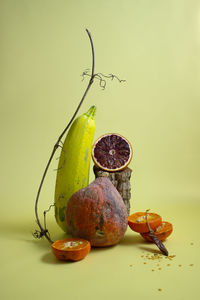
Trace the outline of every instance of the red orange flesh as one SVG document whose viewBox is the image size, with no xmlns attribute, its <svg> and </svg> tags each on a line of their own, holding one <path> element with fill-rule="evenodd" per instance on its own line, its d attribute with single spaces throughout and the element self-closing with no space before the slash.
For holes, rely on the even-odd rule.
<svg viewBox="0 0 200 300">
<path fill-rule="evenodd" d="M 131 229 L 136 232 L 142 233 L 149 232 L 149 230 L 148 226 L 146 222 L 146 212 L 138 212 L 133 214 L 128 217 L 128 224 Z M 157 227 L 161 225 L 162 221 L 162 220 L 161 216 L 155 213 L 147 213 L 148 218 L 148 222 L 152 230 L 155 230 Z"/>
<path fill-rule="evenodd" d="M 52 250 L 54 254 L 58 259 L 62 260 L 66 260 L 77 261 L 82 259 L 90 252 L 91 246 L 90 242 L 84 239 L 78 238 L 65 238 L 67 239 L 59 240 L 58 240 L 52 244 Z"/>
<path fill-rule="evenodd" d="M 128 166 L 131 161 L 132 157 L 132 147 L 130 143 L 126 138 L 119 134 L 113 133 L 109 133 L 101 136 L 96 140 L 93 146 L 92 153 L 92 158 L 96 166 L 106 171 L 113 172 L 119 171 L 124 169 Z"/>
</svg>

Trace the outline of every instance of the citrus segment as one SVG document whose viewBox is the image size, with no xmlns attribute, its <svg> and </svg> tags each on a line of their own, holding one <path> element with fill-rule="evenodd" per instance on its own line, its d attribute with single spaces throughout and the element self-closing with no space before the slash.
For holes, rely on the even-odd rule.
<svg viewBox="0 0 200 300">
<path fill-rule="evenodd" d="M 115 133 L 109 133 L 111 134 L 106 134 L 102 136 L 97 139 L 93 146 L 92 153 L 92 157 L 95 164 L 95 165 L 104 170 L 112 172 L 118 171 L 122 170 L 128 166 L 132 158 L 132 148 L 130 143 L 127 139 L 120 135 Z"/>
</svg>

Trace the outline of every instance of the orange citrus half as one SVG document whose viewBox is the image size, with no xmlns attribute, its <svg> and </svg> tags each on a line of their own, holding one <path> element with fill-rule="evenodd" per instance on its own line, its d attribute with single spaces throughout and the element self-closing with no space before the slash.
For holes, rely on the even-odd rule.
<svg viewBox="0 0 200 300">
<path fill-rule="evenodd" d="M 131 229 L 136 232 L 141 233 L 149 232 L 149 229 L 146 220 L 146 212 L 138 212 L 133 214 L 128 217 L 128 224 Z M 154 230 L 159 226 L 161 225 L 162 221 L 162 219 L 160 215 L 153 213 L 147 213 L 148 218 L 148 222 L 149 224 L 151 229 Z"/>
<path fill-rule="evenodd" d="M 172 224 L 166 221 L 163 221 L 161 225 L 157 227 L 154 231 L 154 233 L 156 236 L 160 241 L 164 241 L 172 232 L 173 231 L 173 227 Z M 141 234 L 147 241 L 152 242 L 152 240 L 148 233 L 141 233 Z"/>
<path fill-rule="evenodd" d="M 78 238 L 65 238 L 67 239 L 59 240 L 58 240 L 52 244 L 52 250 L 54 254 L 58 259 L 62 260 L 66 260 L 77 261 L 82 259 L 90 252 L 91 246 L 90 242 L 84 239 Z"/>
</svg>

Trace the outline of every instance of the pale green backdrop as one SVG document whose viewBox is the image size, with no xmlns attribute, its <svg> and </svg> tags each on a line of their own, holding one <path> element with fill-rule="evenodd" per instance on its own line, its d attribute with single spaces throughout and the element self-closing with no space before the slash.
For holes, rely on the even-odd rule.
<svg viewBox="0 0 200 300">
<path fill-rule="evenodd" d="M 0 117 L 1 199 L 2 259 L 3 299 L 34 299 L 68 296 L 72 299 L 78 299 L 82 296 L 91 299 L 126 297 L 128 299 L 147 297 L 157 299 L 163 293 L 163 299 L 188 299 L 191 292 L 199 296 L 198 284 L 196 280 L 200 264 L 197 254 L 200 246 L 198 238 L 200 198 L 200 119 L 200 4 L 199 0 L 103 0 L 99 1 L 79 0 L 0 0 Z M 55 142 L 66 125 L 80 100 L 87 84 L 88 78 L 83 81 L 81 75 L 84 70 L 91 67 L 91 50 L 85 27 L 90 30 L 94 42 L 96 58 L 96 72 L 107 74 L 112 73 L 127 81 L 123 83 L 107 80 L 106 90 L 102 90 L 96 82 L 92 87 L 80 111 L 85 112 L 93 104 L 97 106 L 96 127 L 95 138 L 106 132 L 117 132 L 127 137 L 132 144 L 134 153 L 131 165 L 133 172 L 131 181 L 132 189 L 131 212 L 150 208 L 173 223 L 176 229 L 167 244 L 178 257 L 171 272 L 163 271 L 163 276 L 152 277 L 151 269 L 146 273 L 140 257 L 141 248 L 137 245 L 143 240 L 131 240 L 133 233 L 128 231 L 124 242 L 116 247 L 94 252 L 83 261 L 77 264 L 57 264 L 51 255 L 49 246 L 46 241 L 34 241 L 30 233 L 35 230 L 34 217 L 34 201 L 42 174 Z M 53 200 L 57 160 L 53 161 L 41 195 L 39 208 L 41 212 L 51 204 Z M 177 264 L 189 264 L 188 257 L 195 257 L 198 267 L 194 264 L 192 271 L 187 269 L 178 272 Z M 54 239 L 63 235 L 54 223 L 53 213 L 48 216 Z M 130 271 L 129 263 L 136 265 L 136 269 Z M 191 280 L 190 288 L 180 291 Z M 173 281 L 181 277 L 176 289 Z M 195 244 L 191 252 L 190 242 Z M 148 287 L 148 293 L 144 287 L 145 282 Z M 91 171 L 91 181 L 95 178 Z M 163 291 L 156 291 L 160 286 Z M 159 284 L 155 285 L 157 279 Z"/>
</svg>

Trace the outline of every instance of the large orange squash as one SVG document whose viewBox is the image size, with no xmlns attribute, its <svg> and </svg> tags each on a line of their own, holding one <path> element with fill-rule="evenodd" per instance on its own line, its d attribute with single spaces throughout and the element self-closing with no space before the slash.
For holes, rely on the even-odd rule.
<svg viewBox="0 0 200 300">
<path fill-rule="evenodd" d="M 101 247 L 117 244 L 123 237 L 127 228 L 128 218 L 127 210 L 120 194 L 108 178 L 100 177 L 84 188 L 73 194 L 68 203 L 66 211 L 66 220 L 68 232 L 74 237 L 79 237 L 90 241 L 92 246 Z"/>
</svg>

